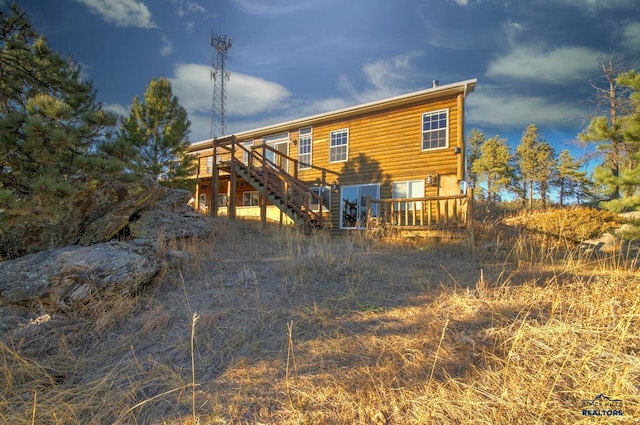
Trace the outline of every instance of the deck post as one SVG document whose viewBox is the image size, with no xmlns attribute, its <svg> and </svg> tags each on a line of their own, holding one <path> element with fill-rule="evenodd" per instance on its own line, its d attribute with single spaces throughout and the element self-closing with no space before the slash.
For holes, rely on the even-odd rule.
<svg viewBox="0 0 640 425">
<path fill-rule="evenodd" d="M 267 206 L 268 199 L 268 195 L 267 185 L 269 180 L 268 177 L 268 169 L 266 161 L 266 150 L 264 142 L 262 145 L 262 158 L 261 158 L 263 174 L 263 188 L 262 199 L 260 205 L 260 212 L 261 222 L 263 226 L 266 226 Z"/>
<path fill-rule="evenodd" d="M 217 196 L 219 188 L 219 168 L 217 162 L 217 141 L 216 138 L 212 139 L 212 172 L 211 176 L 210 205 L 210 215 L 213 217 L 217 217 L 218 213 L 218 207 Z"/>
<path fill-rule="evenodd" d="M 229 200 L 228 212 L 228 216 L 231 220 L 236 218 L 236 199 L 237 177 L 236 168 L 235 147 L 235 136 L 232 136 L 231 141 L 230 150 L 231 154 L 230 167 L 230 177 L 228 198 Z"/>
<path fill-rule="evenodd" d="M 475 245 L 474 220 L 474 189 L 470 187 L 467 191 L 467 202 L 466 221 L 467 229 L 469 233 L 470 242 L 472 251 Z"/>
</svg>

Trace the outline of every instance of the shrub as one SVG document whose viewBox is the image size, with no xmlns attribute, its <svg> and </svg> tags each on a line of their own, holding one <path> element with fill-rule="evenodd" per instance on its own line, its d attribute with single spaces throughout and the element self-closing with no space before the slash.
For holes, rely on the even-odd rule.
<svg viewBox="0 0 640 425">
<path fill-rule="evenodd" d="M 505 224 L 520 227 L 531 231 L 554 236 L 567 240 L 579 242 L 596 237 L 619 224 L 619 217 L 613 212 L 586 207 L 578 206 L 569 208 L 558 208 L 541 211 L 527 211 L 517 216 L 503 220 Z"/>
</svg>

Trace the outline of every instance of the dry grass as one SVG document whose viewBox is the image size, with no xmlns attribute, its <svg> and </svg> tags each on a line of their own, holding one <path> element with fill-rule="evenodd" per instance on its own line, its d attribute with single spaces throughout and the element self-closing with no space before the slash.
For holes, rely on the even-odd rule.
<svg viewBox="0 0 640 425">
<path fill-rule="evenodd" d="M 274 226 L 263 229 L 255 222 L 213 220 L 215 237 L 207 241 L 181 241 L 164 248 L 190 253 L 181 268 L 167 268 L 159 280 L 137 297 L 99 299 L 69 315 L 43 309 L 40 319 L 0 336 L 0 424 L 158 423 L 163 424 L 426 424 L 519 424 L 609 423 L 617 418 L 582 417 L 582 401 L 603 394 L 624 400 L 623 415 L 616 423 L 640 423 L 640 281 L 637 258 L 621 257 L 590 258 L 576 250 L 495 231 L 487 223 L 480 234 L 493 241 L 474 252 L 456 242 L 380 241 L 357 235 L 333 238 L 326 234 L 303 235 L 291 229 Z"/>
</svg>

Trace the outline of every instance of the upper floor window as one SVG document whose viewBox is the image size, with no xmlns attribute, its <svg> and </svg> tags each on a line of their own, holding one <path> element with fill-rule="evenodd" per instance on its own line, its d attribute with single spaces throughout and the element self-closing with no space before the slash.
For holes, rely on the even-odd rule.
<svg viewBox="0 0 640 425">
<path fill-rule="evenodd" d="M 249 153 L 254 145 L 254 141 L 252 140 L 246 140 L 248 141 L 241 142 L 241 145 L 246 149 L 242 149 L 242 157 L 243 157 L 242 161 L 244 164 L 248 164 L 249 160 Z"/>
<path fill-rule="evenodd" d="M 343 162 L 347 161 L 348 157 L 348 129 L 342 129 L 330 132 L 330 143 L 329 162 Z"/>
<path fill-rule="evenodd" d="M 302 170 L 311 168 L 312 162 L 312 128 L 308 127 L 299 130 L 298 153 L 298 169 Z"/>
<path fill-rule="evenodd" d="M 211 156 L 207 157 L 206 173 L 208 174 L 212 174 L 213 164 L 213 158 L 214 157 Z"/>
<path fill-rule="evenodd" d="M 440 111 L 431 112 L 422 114 L 422 150 L 427 150 L 431 149 L 444 148 L 448 147 L 448 110 L 438 110 Z"/>
</svg>

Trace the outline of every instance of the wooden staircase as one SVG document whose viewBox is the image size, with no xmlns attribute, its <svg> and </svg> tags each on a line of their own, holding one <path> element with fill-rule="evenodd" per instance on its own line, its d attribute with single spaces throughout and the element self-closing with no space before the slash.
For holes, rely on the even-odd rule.
<svg viewBox="0 0 640 425">
<path fill-rule="evenodd" d="M 297 161 L 266 145 L 248 148 L 232 140 L 229 144 L 219 146 L 221 153 L 228 152 L 224 161 L 221 161 L 219 168 L 232 174 L 236 174 L 248 183 L 266 199 L 293 220 L 295 224 L 307 230 L 322 227 L 322 198 L 316 193 L 310 190 L 306 184 L 283 168 L 280 164 L 292 164 L 297 171 Z M 236 156 L 237 151 L 241 153 L 246 161 L 240 161 Z M 267 157 L 267 151 L 274 152 L 271 159 Z M 311 205 L 319 205 L 318 211 L 311 209 Z"/>
</svg>

